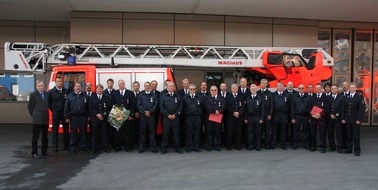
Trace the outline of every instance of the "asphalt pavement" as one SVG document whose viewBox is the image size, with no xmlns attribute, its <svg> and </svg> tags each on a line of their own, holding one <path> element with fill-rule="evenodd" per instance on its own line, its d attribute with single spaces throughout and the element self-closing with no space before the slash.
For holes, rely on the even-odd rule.
<svg viewBox="0 0 378 190">
<path fill-rule="evenodd" d="M 334 152 L 320 153 L 320 151 L 310 152 L 302 148 L 283 150 L 278 147 L 274 150 L 248 151 L 244 149 L 240 151 L 234 150 L 228 151 L 224 149 L 220 152 L 215 151 L 209 152 L 203 150 L 199 153 L 195 152 L 180 154 L 175 153 L 172 149 L 165 155 L 148 152 L 140 154 L 135 150 L 130 153 L 125 151 L 108 153 L 91 154 L 81 151 L 74 155 L 62 150 L 57 153 L 53 153 L 53 157 L 47 157 L 37 160 L 31 158 L 31 143 L 32 125 L 0 125 L 0 189 L 137 189 L 259 189 L 302 190 L 333 189 L 337 190 L 358 189 L 378 189 L 378 127 L 366 127 L 361 130 L 361 145 L 362 149 L 360 157 L 356 157 L 352 154 L 341 154 Z"/>
</svg>

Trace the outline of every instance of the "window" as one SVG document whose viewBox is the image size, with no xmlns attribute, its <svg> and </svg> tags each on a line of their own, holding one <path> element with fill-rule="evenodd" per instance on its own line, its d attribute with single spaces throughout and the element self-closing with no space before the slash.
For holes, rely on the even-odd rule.
<svg viewBox="0 0 378 190">
<path fill-rule="evenodd" d="M 64 88 L 68 89 L 70 93 L 71 92 L 72 92 L 74 88 L 75 82 L 80 82 L 82 85 L 82 89 L 84 92 L 85 84 L 85 73 L 83 72 L 68 72 L 60 73 L 62 72 L 58 73 L 57 72 L 57 77 L 62 77 L 64 82 Z"/>
<path fill-rule="evenodd" d="M 2 72 L 0 75 L 0 101 L 27 101 L 28 99 L 29 94 L 35 90 L 35 83 L 34 76 L 33 74 L 25 73 L 12 73 Z"/>
</svg>

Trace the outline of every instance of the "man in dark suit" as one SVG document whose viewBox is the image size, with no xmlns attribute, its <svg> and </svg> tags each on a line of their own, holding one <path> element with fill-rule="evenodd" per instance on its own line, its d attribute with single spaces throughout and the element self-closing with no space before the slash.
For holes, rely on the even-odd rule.
<svg viewBox="0 0 378 190">
<path fill-rule="evenodd" d="M 218 96 L 218 90 L 216 86 L 211 86 L 210 91 L 210 95 L 205 97 L 204 102 L 206 108 L 207 130 L 206 138 L 207 140 L 207 151 L 210 151 L 214 149 L 218 151 L 221 151 L 221 123 L 215 122 L 208 119 L 211 113 L 212 114 L 218 115 L 224 113 L 226 104 L 225 100 L 222 96 Z"/>
<path fill-rule="evenodd" d="M 288 120 L 286 129 L 287 133 L 287 141 L 291 143 L 293 146 L 294 142 L 294 129 L 294 124 L 291 123 L 291 120 L 294 118 L 291 118 L 291 113 L 290 115 L 291 110 L 290 109 L 290 105 L 289 107 L 288 116 Z M 285 88 L 284 93 L 288 94 L 290 97 L 291 98 L 293 97 L 291 96 L 298 94 L 298 91 L 294 89 L 294 85 L 292 81 L 290 81 L 287 83 L 286 90 Z"/>
<path fill-rule="evenodd" d="M 244 120 L 244 116 L 245 102 L 244 95 L 238 93 L 238 86 L 235 82 L 231 86 L 231 93 L 227 94 L 225 100 L 226 98 L 226 108 L 224 117 L 226 117 L 225 121 L 226 121 L 225 125 L 226 133 L 226 146 L 227 150 L 231 150 L 234 146 L 237 150 L 241 150 L 241 127 Z M 233 146 L 233 137 L 235 139 L 235 143 Z"/>
<path fill-rule="evenodd" d="M 360 129 L 363 116 L 364 112 L 363 100 L 363 96 L 357 93 L 356 92 L 356 83 L 352 82 L 351 82 L 349 86 L 350 94 L 345 98 L 344 105 L 345 106 L 344 113 L 344 118 L 342 119 L 342 123 L 346 124 L 347 138 L 347 143 L 345 153 L 352 153 L 352 148 L 354 148 L 355 157 L 356 156 L 360 156 L 361 151 L 360 146 Z"/>
<path fill-rule="evenodd" d="M 89 134 L 86 135 L 88 135 L 87 139 L 88 145 L 88 149 L 89 151 L 92 150 L 92 138 L 91 140 L 92 136 L 92 122 L 90 121 L 91 117 L 90 118 L 88 113 L 87 124 L 88 128 L 89 126 Z M 87 98 L 88 102 L 91 98 L 92 100 L 92 96 L 96 96 L 94 92 L 92 90 L 92 84 L 91 82 L 87 82 L 85 86 L 85 91 L 84 96 Z"/>
<path fill-rule="evenodd" d="M 109 95 L 103 93 L 103 87 L 100 83 L 96 87 L 96 94 L 90 97 L 89 102 L 90 119 L 92 124 L 91 139 L 92 148 L 91 151 L 92 154 L 96 153 L 98 144 L 99 131 L 101 131 L 102 149 L 105 152 L 110 152 L 109 148 L 108 147 L 108 131 L 109 131 L 107 123 L 107 118 L 111 109 L 111 100 Z"/>
<path fill-rule="evenodd" d="M 263 135 L 265 138 L 265 147 L 268 151 L 271 147 L 271 126 L 273 110 L 273 99 L 272 92 L 268 89 L 267 88 L 268 84 L 268 80 L 266 79 L 262 79 L 260 82 L 261 86 L 261 90 L 260 88 L 257 92 L 258 95 L 262 97 L 265 108 L 264 119 L 264 121 L 262 125 L 262 130 L 265 135 Z"/>
<path fill-rule="evenodd" d="M 134 81 L 132 85 L 133 90 L 132 91 L 134 95 L 134 116 L 135 116 L 133 120 L 132 121 L 132 141 L 133 145 L 139 146 L 139 134 L 140 114 L 138 110 L 138 102 L 137 104 L 138 97 L 140 93 L 140 84 L 138 81 Z"/>
<path fill-rule="evenodd" d="M 186 142 L 186 134 L 185 119 L 185 114 L 181 114 L 180 119 L 180 146 L 183 147 L 185 146 Z M 182 85 L 184 87 L 176 92 L 183 98 L 189 94 L 189 80 L 186 78 L 185 77 L 182 81 Z"/>
<path fill-rule="evenodd" d="M 238 93 L 242 94 L 246 97 L 250 96 L 251 93 L 247 86 L 247 79 L 245 78 L 241 78 L 240 81 L 240 86 L 238 92 Z"/>
<path fill-rule="evenodd" d="M 285 150 L 287 149 L 286 142 L 286 140 L 288 117 L 291 104 L 291 95 L 285 92 L 284 91 L 284 85 L 280 82 L 278 82 L 277 87 L 277 91 L 273 93 L 273 114 L 272 118 L 273 122 L 272 131 L 271 148 L 274 149 L 276 146 L 277 135 L 278 131 L 280 135 L 280 144 L 282 149 Z"/>
<path fill-rule="evenodd" d="M 112 102 L 113 100 L 113 95 L 115 91 L 113 88 L 114 84 L 114 80 L 110 78 L 107 81 L 107 87 L 108 88 L 104 89 L 103 94 L 108 94 L 111 100 Z M 107 121 L 108 128 L 109 130 L 108 137 L 109 141 L 108 139 L 109 146 L 111 146 L 114 150 L 115 148 L 115 142 L 113 138 L 115 129 L 113 127 L 112 128 L 108 122 Z"/>
<path fill-rule="evenodd" d="M 347 139 L 346 123 L 345 125 L 343 122 L 342 127 L 342 141 L 343 149 L 346 149 Z M 345 81 L 345 82 L 342 83 L 342 89 L 343 91 L 339 94 L 346 97 L 349 97 L 350 93 L 349 87 L 349 83 Z"/>
<path fill-rule="evenodd" d="M 200 144 L 205 147 L 206 145 L 206 139 L 207 121 L 206 114 L 202 114 L 201 119 L 201 123 L 200 140 Z M 207 83 L 205 82 L 201 82 L 200 91 L 198 92 L 199 98 L 200 96 L 203 101 L 204 97 L 205 97 L 209 95 L 209 92 L 207 90 Z M 206 109 L 205 106 L 202 100 L 202 113 L 206 113 Z"/>
<path fill-rule="evenodd" d="M 257 86 L 253 83 L 250 88 L 251 95 L 246 97 L 245 98 L 246 103 L 245 112 L 245 119 L 244 121 L 247 125 L 247 136 L 248 134 L 247 143 L 247 150 L 250 151 L 254 149 L 258 150 L 256 151 L 261 151 L 261 125 L 264 121 L 265 108 L 264 101 L 262 97 L 257 95 Z"/>
<path fill-rule="evenodd" d="M 146 146 L 146 132 L 148 131 L 151 152 L 156 153 L 157 153 L 156 136 L 156 129 L 155 122 L 156 112 L 158 105 L 158 98 L 156 94 L 152 93 L 151 92 L 151 83 L 149 82 L 145 82 L 144 85 L 144 89 L 145 90 L 140 93 L 139 93 L 137 102 L 138 110 L 140 113 L 140 122 L 139 143 L 138 152 L 142 154 L 145 150 Z"/>
<path fill-rule="evenodd" d="M 200 152 L 200 146 L 199 148 L 200 138 L 201 123 L 202 109 L 202 103 L 203 105 L 202 98 L 197 94 L 196 93 L 196 85 L 190 83 L 189 87 L 190 93 L 183 98 L 183 107 L 185 116 L 186 138 L 186 152 L 190 153 L 192 151 Z"/>
<path fill-rule="evenodd" d="M 50 110 L 52 113 L 52 132 L 53 146 L 53 150 L 54 152 L 58 152 L 58 133 L 60 124 L 62 124 L 63 128 L 63 138 L 64 150 L 68 150 L 69 146 L 69 128 L 68 123 L 65 122 L 64 115 L 64 106 L 66 98 L 68 94 L 68 90 L 64 88 L 63 87 L 63 81 L 61 77 L 57 77 L 55 80 L 55 87 L 48 91 L 48 106 Z"/>
<path fill-rule="evenodd" d="M 292 80 L 291 82 L 290 80 L 287 84 L 287 86 L 285 90 L 283 91 L 286 93 L 290 94 L 291 95 L 296 94 L 299 92 L 295 90 L 294 87 Z"/>
<path fill-rule="evenodd" d="M 174 92 L 174 86 L 175 86 L 173 82 L 169 82 L 168 87 L 168 91 L 165 95 L 161 95 L 160 105 L 160 109 L 162 114 L 163 124 L 162 150 L 160 154 L 166 154 L 168 149 L 169 134 L 172 129 L 174 141 L 175 147 L 175 151 L 180 154 L 184 153 L 181 151 L 180 146 L 180 117 L 182 110 L 182 101 L 181 96 Z"/>
<path fill-rule="evenodd" d="M 330 118 L 329 128 L 335 130 L 336 134 L 337 150 L 338 153 L 342 153 L 343 146 L 342 141 L 342 123 L 341 121 L 343 117 L 344 111 L 344 96 L 340 94 L 338 94 L 338 87 L 335 83 L 331 86 L 331 90 L 332 94 L 329 96 L 330 100 L 330 114 L 329 118 Z"/>
<path fill-rule="evenodd" d="M 32 118 L 33 129 L 32 144 L 32 158 L 37 159 L 41 158 L 38 153 L 38 148 L 37 146 L 40 133 L 42 132 L 42 145 L 41 149 L 42 155 L 47 156 L 52 156 L 47 152 L 48 146 L 48 136 L 47 138 L 49 118 L 48 113 L 48 97 L 47 92 L 44 91 L 44 83 L 38 79 L 36 82 L 36 91 L 32 92 L 29 99 L 27 107 L 30 114 Z"/>
<path fill-rule="evenodd" d="M 71 154 L 76 154 L 77 138 L 77 132 L 79 128 L 82 142 L 82 150 L 86 152 L 88 151 L 86 140 L 87 136 L 87 120 L 89 114 L 88 105 L 88 101 L 87 96 L 81 91 L 82 87 L 81 82 L 75 82 L 74 91 L 70 93 L 67 97 L 65 104 L 64 113 L 66 120 L 66 122 L 70 124 L 70 150 Z"/>
<path fill-rule="evenodd" d="M 308 150 L 310 146 L 310 137 L 309 120 L 309 116 L 311 111 L 310 102 L 311 97 L 307 95 L 308 94 L 304 92 L 304 87 L 303 83 L 298 85 L 298 90 L 299 90 L 298 94 L 293 95 L 291 101 L 290 114 L 291 122 L 293 125 L 293 149 L 297 149 L 298 148 L 300 132 L 302 127 L 304 146 L 304 148 Z"/>
<path fill-rule="evenodd" d="M 307 96 L 309 96 L 310 98 L 314 95 L 313 90 L 313 85 L 311 84 L 309 84 L 307 88 L 307 94 L 306 92 Z"/>
<path fill-rule="evenodd" d="M 327 116 L 326 119 L 326 129 L 328 139 L 329 147 L 329 151 L 332 152 L 336 150 L 335 137 L 335 130 L 334 125 L 331 125 L 332 119 L 330 116 Z M 328 99 L 329 97 L 330 106 L 330 110 L 331 108 L 332 95 L 331 88 L 332 84 L 328 82 L 323 85 L 324 90 L 324 94 L 325 94 Z"/>
<path fill-rule="evenodd" d="M 312 152 L 316 150 L 317 144 L 316 139 L 317 141 L 316 135 L 317 137 L 317 131 L 319 128 L 319 135 L 320 139 L 319 146 L 322 154 L 326 152 L 326 117 L 328 116 L 329 108 L 329 100 L 326 96 L 322 91 L 322 85 L 317 83 L 316 88 L 316 94 L 313 95 L 310 99 L 311 110 L 313 110 L 315 106 L 323 110 L 322 111 L 321 113 L 315 113 L 311 114 L 310 120 L 311 138 L 311 145 L 310 151 Z"/>
<path fill-rule="evenodd" d="M 133 92 L 125 88 L 125 83 L 122 79 L 118 81 L 118 85 L 119 89 L 114 93 L 113 103 L 111 104 L 116 105 L 122 105 L 126 110 L 130 110 L 130 114 L 128 118 L 124 123 L 120 130 L 121 131 L 115 131 L 115 137 L 114 135 L 116 149 L 114 151 L 119 152 L 122 148 L 121 143 L 121 139 L 124 138 L 125 140 L 125 150 L 128 152 L 132 152 L 131 130 L 133 117 L 134 117 L 134 96 Z"/>
</svg>

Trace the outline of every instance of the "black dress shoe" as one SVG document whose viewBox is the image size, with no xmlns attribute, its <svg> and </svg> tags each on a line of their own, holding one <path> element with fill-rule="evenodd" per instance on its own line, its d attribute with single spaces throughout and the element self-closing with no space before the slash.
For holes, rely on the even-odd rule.
<svg viewBox="0 0 378 190">
<path fill-rule="evenodd" d="M 275 147 L 271 147 L 272 150 L 275 150 Z"/>
<path fill-rule="evenodd" d="M 326 149 L 324 148 L 322 148 L 321 151 L 321 153 L 326 153 Z"/>
<path fill-rule="evenodd" d="M 98 152 L 95 150 L 91 150 L 90 153 L 92 154 L 96 154 Z"/>
<path fill-rule="evenodd" d="M 110 153 L 111 152 L 108 148 L 104 148 L 103 151 L 103 152 Z"/>
<path fill-rule="evenodd" d="M 82 151 L 87 152 L 88 152 L 90 151 L 86 148 L 82 148 Z"/>
<path fill-rule="evenodd" d="M 67 146 L 65 146 L 64 149 L 65 151 L 69 151 L 69 147 Z"/>
<path fill-rule="evenodd" d="M 229 151 L 233 149 L 231 147 L 227 147 L 227 148 L 225 149 Z"/>
<path fill-rule="evenodd" d="M 183 151 L 178 149 L 179 150 L 175 150 L 176 153 L 183 154 Z"/>
<path fill-rule="evenodd" d="M 168 152 L 166 150 L 162 150 L 161 153 L 162 154 L 166 154 Z"/>
<path fill-rule="evenodd" d="M 199 149 L 194 149 L 193 151 L 197 152 L 201 152 L 201 150 Z"/>
<path fill-rule="evenodd" d="M 138 153 L 144 153 L 145 150 L 138 150 Z"/>
<path fill-rule="evenodd" d="M 51 157 L 53 155 L 48 152 L 43 152 L 42 155 L 44 156 Z"/>
<path fill-rule="evenodd" d="M 281 149 L 286 150 L 287 150 L 287 147 L 286 146 L 282 146 Z"/>
<path fill-rule="evenodd" d="M 269 150 L 270 150 L 270 147 L 267 147 L 264 149 Z"/>
<path fill-rule="evenodd" d="M 189 153 L 192 151 L 189 149 L 187 149 L 186 152 Z"/>
<path fill-rule="evenodd" d="M 32 158 L 35 159 L 41 159 L 41 157 L 37 154 L 32 154 Z"/>
<path fill-rule="evenodd" d="M 338 153 L 342 153 L 342 149 L 338 149 L 337 151 Z"/>
<path fill-rule="evenodd" d="M 346 154 L 351 154 L 352 152 L 353 151 L 348 151 L 346 150 L 341 153 Z"/>
<path fill-rule="evenodd" d="M 312 152 L 316 151 L 316 148 L 310 148 L 310 152 Z"/>
<path fill-rule="evenodd" d="M 153 153 L 157 153 L 157 150 L 156 149 L 152 149 L 151 152 Z"/>
<path fill-rule="evenodd" d="M 241 147 L 235 147 L 236 150 L 241 151 Z"/>
<path fill-rule="evenodd" d="M 216 151 L 221 151 L 221 148 L 215 148 Z"/>
<path fill-rule="evenodd" d="M 261 151 L 261 148 L 257 148 L 256 151 Z"/>
<path fill-rule="evenodd" d="M 248 150 L 246 151 L 250 151 L 254 149 L 255 148 L 250 147 L 246 149 Z"/>
<path fill-rule="evenodd" d="M 54 152 L 58 152 L 58 147 L 54 147 L 53 150 Z"/>
<path fill-rule="evenodd" d="M 329 152 L 332 152 L 336 150 L 336 148 L 332 147 L 330 149 L 329 147 Z"/>
<path fill-rule="evenodd" d="M 76 152 L 76 150 L 72 149 L 70 151 L 71 154 L 75 154 Z"/>
<path fill-rule="evenodd" d="M 211 148 L 207 148 L 208 153 L 209 152 L 213 150 Z"/>
<path fill-rule="evenodd" d="M 299 147 L 296 146 L 293 146 L 292 149 L 295 150 Z"/>
<path fill-rule="evenodd" d="M 360 152 L 355 152 L 355 156 L 360 156 Z"/>
<path fill-rule="evenodd" d="M 304 150 L 309 150 L 309 147 L 307 146 L 302 147 L 306 149 Z"/>
</svg>

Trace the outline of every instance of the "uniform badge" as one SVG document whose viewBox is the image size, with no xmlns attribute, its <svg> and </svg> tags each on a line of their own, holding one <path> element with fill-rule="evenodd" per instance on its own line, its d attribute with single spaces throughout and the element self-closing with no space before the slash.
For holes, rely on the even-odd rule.
<svg viewBox="0 0 378 190">
<path fill-rule="evenodd" d="M 175 98 L 175 103 L 177 103 L 177 98 Z"/>
<path fill-rule="evenodd" d="M 87 101 L 85 97 L 84 99 L 84 103 L 88 102 Z"/>
<path fill-rule="evenodd" d="M 239 102 L 239 106 L 241 106 L 241 102 Z"/>
<path fill-rule="evenodd" d="M 256 105 L 258 106 L 259 105 L 259 101 L 256 101 Z"/>
<path fill-rule="evenodd" d="M 287 98 L 285 96 L 284 101 L 287 102 Z"/>
<path fill-rule="evenodd" d="M 153 98 L 150 98 L 150 102 L 152 103 L 153 102 Z"/>
<path fill-rule="evenodd" d="M 324 105 L 324 103 L 322 101 L 321 104 L 322 108 Z"/>
<path fill-rule="evenodd" d="M 67 94 L 64 94 L 64 98 L 66 98 Z"/>
<path fill-rule="evenodd" d="M 268 100 L 267 94 L 265 97 L 265 100 Z"/>
<path fill-rule="evenodd" d="M 221 102 L 218 102 L 219 108 L 221 106 Z"/>
<path fill-rule="evenodd" d="M 127 104 L 129 104 L 129 99 L 127 99 Z"/>
<path fill-rule="evenodd" d="M 106 103 L 104 103 L 104 108 L 106 108 Z"/>
<path fill-rule="evenodd" d="M 197 104 L 200 105 L 200 101 L 198 100 L 197 99 Z"/>
</svg>

